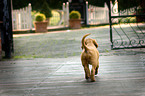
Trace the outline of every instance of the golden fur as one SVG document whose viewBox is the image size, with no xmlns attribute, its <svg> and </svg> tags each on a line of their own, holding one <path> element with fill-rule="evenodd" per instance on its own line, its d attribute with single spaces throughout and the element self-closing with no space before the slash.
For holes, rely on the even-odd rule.
<svg viewBox="0 0 145 96">
<path fill-rule="evenodd" d="M 89 35 L 91 34 L 87 34 L 83 36 L 82 41 L 82 46 L 83 50 L 81 56 L 82 65 L 83 65 L 85 73 L 85 78 L 87 79 L 91 78 L 91 81 L 94 82 L 95 80 L 95 74 L 99 73 L 98 72 L 99 64 L 99 53 L 97 49 L 98 45 L 95 39 L 90 39 L 92 38 L 84 39 Z M 92 65 L 91 73 L 90 75 L 89 64 Z"/>
</svg>

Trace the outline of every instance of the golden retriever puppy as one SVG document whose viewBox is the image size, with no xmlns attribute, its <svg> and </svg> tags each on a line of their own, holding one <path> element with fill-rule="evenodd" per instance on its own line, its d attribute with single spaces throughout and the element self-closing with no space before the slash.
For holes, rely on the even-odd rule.
<svg viewBox="0 0 145 96">
<path fill-rule="evenodd" d="M 95 80 L 95 76 L 98 72 L 99 64 L 99 51 L 97 49 L 98 45 L 95 39 L 90 39 L 92 38 L 84 39 L 89 35 L 91 34 L 87 34 L 83 36 L 82 41 L 82 48 L 83 50 L 81 56 L 82 65 L 84 68 L 85 74 L 85 78 L 87 79 L 91 78 L 91 81 L 94 82 Z M 92 65 L 91 74 L 89 68 L 89 64 Z"/>
</svg>

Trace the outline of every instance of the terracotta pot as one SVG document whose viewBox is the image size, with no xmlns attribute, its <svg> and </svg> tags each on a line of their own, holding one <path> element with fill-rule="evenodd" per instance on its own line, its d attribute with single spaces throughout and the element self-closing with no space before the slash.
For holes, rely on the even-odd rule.
<svg viewBox="0 0 145 96">
<path fill-rule="evenodd" d="M 50 22 L 50 18 L 46 18 L 46 21 L 48 22 L 48 26 Z"/>
<path fill-rule="evenodd" d="M 69 25 L 71 29 L 80 29 L 81 27 L 81 19 L 70 19 L 69 21 Z"/>
<path fill-rule="evenodd" d="M 46 21 L 42 21 L 44 22 L 35 22 L 34 26 L 35 24 L 35 32 L 47 32 L 47 28 L 48 22 Z"/>
</svg>

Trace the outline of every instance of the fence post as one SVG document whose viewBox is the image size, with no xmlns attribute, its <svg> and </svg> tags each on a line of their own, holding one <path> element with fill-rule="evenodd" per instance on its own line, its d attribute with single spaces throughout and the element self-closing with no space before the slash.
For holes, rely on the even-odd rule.
<svg viewBox="0 0 145 96">
<path fill-rule="evenodd" d="M 14 19 L 15 21 L 13 14 L 14 16 L 14 10 L 12 10 L 12 28 L 14 31 Z"/>
<path fill-rule="evenodd" d="M 32 7 L 31 9 L 31 4 L 30 2 L 28 6 L 29 16 L 29 24 L 30 32 L 32 29 L 32 20 L 31 13 Z"/>
<path fill-rule="evenodd" d="M 65 17 L 66 19 L 66 14 L 65 3 L 63 3 L 63 12 L 64 12 L 63 16 L 64 26 L 66 26 L 66 22 Z"/>
<path fill-rule="evenodd" d="M 67 24 L 69 27 L 69 3 L 68 1 L 66 6 L 67 14 Z"/>
<path fill-rule="evenodd" d="M 27 12 L 27 6 L 24 10 L 24 7 L 22 10 L 24 11 L 20 14 L 22 15 L 21 19 L 22 25 L 21 23 L 22 28 L 20 29 L 25 29 L 27 26 L 28 25 L 26 21 L 27 17 L 28 16 L 23 15 L 26 14 L 25 11 L 26 10 Z M 22 23 L 22 21 L 23 21 L 23 22 Z"/>
<path fill-rule="evenodd" d="M 106 2 L 105 4 L 104 7 L 105 5 L 104 9 L 105 19 L 106 17 L 105 22 L 105 23 L 109 23 L 109 17 L 108 12 L 109 12 Z"/>
<path fill-rule="evenodd" d="M 62 10 L 57 10 L 57 11 L 60 15 L 60 20 L 57 25 L 61 25 L 61 24 L 64 19 L 62 14 Z"/>
<path fill-rule="evenodd" d="M 22 12 L 21 8 L 18 12 L 18 29 L 21 29 L 21 10 Z"/>
<path fill-rule="evenodd" d="M 90 24 L 89 23 L 89 19 L 88 6 L 88 1 L 86 1 L 86 25 Z"/>
<path fill-rule="evenodd" d="M 16 9 L 15 12 L 16 18 L 15 19 L 16 29 L 18 29 L 18 18 L 17 20 L 18 16 L 18 13 L 17 15 L 18 11 Z"/>
</svg>

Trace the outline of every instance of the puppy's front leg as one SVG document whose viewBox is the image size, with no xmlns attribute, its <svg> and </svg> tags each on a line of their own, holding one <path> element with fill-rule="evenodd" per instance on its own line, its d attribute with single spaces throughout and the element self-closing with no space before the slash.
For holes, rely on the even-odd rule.
<svg viewBox="0 0 145 96">
<path fill-rule="evenodd" d="M 99 62 L 98 61 L 97 66 L 95 71 L 95 75 L 99 74 L 98 73 L 99 66 Z"/>
<path fill-rule="evenodd" d="M 95 72 L 96 66 L 92 66 L 91 75 L 91 81 L 93 82 L 97 81 L 95 79 Z"/>
<path fill-rule="evenodd" d="M 95 74 L 96 76 L 98 73 L 98 68 L 100 67 L 96 67 Z"/>
</svg>

